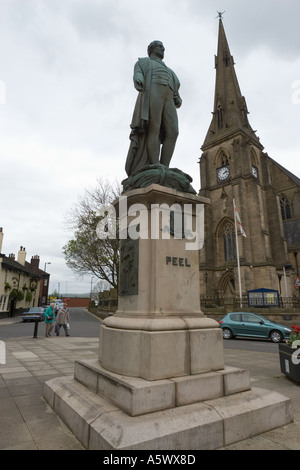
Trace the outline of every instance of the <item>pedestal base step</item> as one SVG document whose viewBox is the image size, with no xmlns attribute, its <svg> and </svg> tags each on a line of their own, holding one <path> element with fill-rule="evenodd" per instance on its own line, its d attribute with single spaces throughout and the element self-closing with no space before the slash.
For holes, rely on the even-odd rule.
<svg viewBox="0 0 300 470">
<path fill-rule="evenodd" d="M 71 430 L 86 449 L 97 450 L 203 450 L 216 449 L 292 422 L 290 399 L 276 392 L 272 392 L 258 388 L 214 399 L 132 417 L 113 404 L 87 388 L 72 377 L 60 377 L 46 382 L 44 396 L 47 402 Z"/>
<path fill-rule="evenodd" d="M 233 394 L 251 389 L 249 370 L 230 367 L 205 373 L 159 380 L 149 381 L 142 378 L 125 376 L 108 371 L 101 366 L 98 360 L 76 361 L 75 366 L 74 378 L 90 390 L 111 402 L 130 415 L 135 416 L 186 405 Z"/>
</svg>

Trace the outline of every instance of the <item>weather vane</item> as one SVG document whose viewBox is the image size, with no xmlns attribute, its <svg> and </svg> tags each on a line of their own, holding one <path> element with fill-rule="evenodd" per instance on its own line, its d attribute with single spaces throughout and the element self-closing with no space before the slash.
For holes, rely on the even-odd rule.
<svg viewBox="0 0 300 470">
<path fill-rule="evenodd" d="M 216 18 L 218 18 L 223 19 L 223 15 L 225 12 L 226 11 L 221 12 L 217 11 L 218 15 Z"/>
</svg>

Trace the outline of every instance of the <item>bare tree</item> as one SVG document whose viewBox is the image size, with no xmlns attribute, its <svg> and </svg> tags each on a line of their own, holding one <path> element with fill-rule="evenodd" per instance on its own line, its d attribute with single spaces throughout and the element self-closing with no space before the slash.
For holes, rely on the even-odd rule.
<svg viewBox="0 0 300 470">
<path fill-rule="evenodd" d="M 74 236 L 63 248 L 63 252 L 65 257 L 67 266 L 71 268 L 74 272 L 81 275 L 90 274 L 95 275 L 98 279 L 106 281 L 113 287 L 117 288 L 118 282 L 119 260 L 119 243 L 118 230 L 115 239 L 99 239 L 96 232 L 97 225 L 103 218 L 99 213 L 100 206 L 108 205 L 118 198 L 121 192 L 121 186 L 117 183 L 113 184 L 109 182 L 99 179 L 97 182 L 97 187 L 93 189 L 86 189 L 83 197 L 81 197 L 76 205 L 71 209 L 66 222 L 68 229 L 74 230 Z"/>
</svg>

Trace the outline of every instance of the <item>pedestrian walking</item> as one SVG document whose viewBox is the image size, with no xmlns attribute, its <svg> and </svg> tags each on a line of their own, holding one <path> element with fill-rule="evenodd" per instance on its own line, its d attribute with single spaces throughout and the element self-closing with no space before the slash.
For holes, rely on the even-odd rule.
<svg viewBox="0 0 300 470">
<path fill-rule="evenodd" d="M 50 336 L 54 326 L 55 313 L 54 309 L 55 305 L 54 303 L 51 303 L 49 307 L 46 309 L 45 314 L 45 325 L 46 329 L 45 334 L 46 337 Z"/>
<path fill-rule="evenodd" d="M 61 326 L 63 326 L 65 332 L 65 336 L 69 336 L 70 322 L 70 317 L 69 310 L 67 306 L 67 304 L 64 304 L 62 308 L 60 308 L 56 316 L 56 324 L 55 328 L 56 336 L 59 336 L 60 332 Z"/>
</svg>

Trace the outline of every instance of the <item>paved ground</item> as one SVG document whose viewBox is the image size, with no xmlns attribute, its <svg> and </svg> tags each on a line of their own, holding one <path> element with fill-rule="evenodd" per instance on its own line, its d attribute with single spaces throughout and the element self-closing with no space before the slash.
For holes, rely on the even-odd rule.
<svg viewBox="0 0 300 470">
<path fill-rule="evenodd" d="M 79 359 L 91 359 L 97 357 L 98 343 L 98 338 L 61 337 L 18 338 L 6 341 L 6 365 L 0 365 L 0 450 L 84 450 L 80 443 L 47 404 L 43 398 L 43 387 L 45 381 L 58 376 L 73 375 L 74 369 L 74 362 Z M 280 371 L 278 354 L 225 349 L 225 364 L 245 368 L 250 370 L 253 385 L 267 389 L 277 391 L 292 399 L 294 422 L 288 425 L 227 447 L 225 449 L 240 450 L 300 450 L 300 387 L 285 377 Z M 0 326 L 5 321 L 1 319 Z"/>
</svg>

